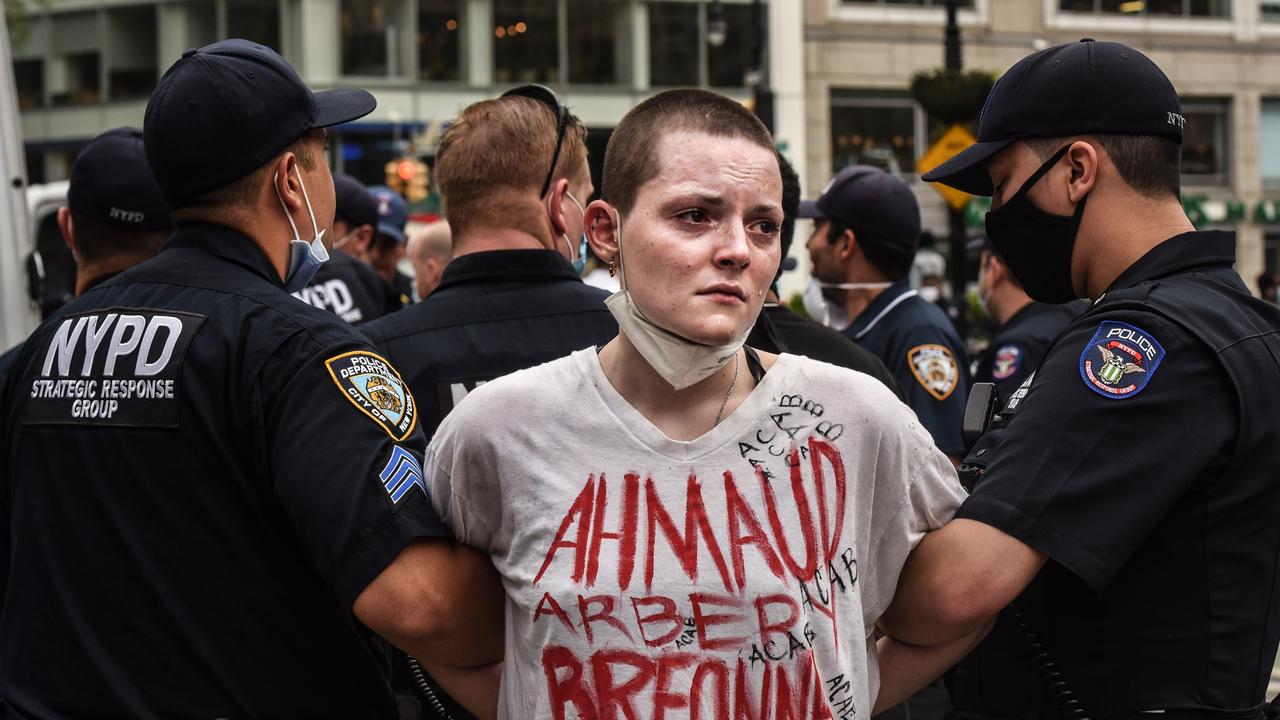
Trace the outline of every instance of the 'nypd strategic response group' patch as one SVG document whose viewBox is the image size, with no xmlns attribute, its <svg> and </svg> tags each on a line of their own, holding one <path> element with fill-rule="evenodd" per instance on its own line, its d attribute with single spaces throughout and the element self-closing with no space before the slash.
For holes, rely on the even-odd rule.
<svg viewBox="0 0 1280 720">
<path fill-rule="evenodd" d="M 1006 345 L 1001 347 L 995 352 L 993 367 L 993 377 L 998 380 L 1004 380 L 1014 375 L 1019 369 L 1022 357 L 1022 350 L 1017 345 Z"/>
<path fill-rule="evenodd" d="M 398 373 L 385 359 L 371 352 L 363 351 L 353 351 L 334 356 L 324 362 L 335 383 L 349 401 L 385 429 L 394 441 L 402 441 L 411 434 L 416 424 L 416 407 L 414 399 Z"/>
<path fill-rule="evenodd" d="M 934 397 L 939 401 L 947 399 L 957 387 L 959 380 L 959 370 L 957 362 L 949 349 L 939 344 L 928 344 L 911 348 L 908 352 L 908 364 L 916 380 Z"/>
<path fill-rule="evenodd" d="M 1110 399 L 1124 399 L 1137 394 L 1147 385 L 1164 358 L 1165 350 L 1150 333 L 1129 324 L 1104 320 L 1083 350 L 1079 364 L 1080 374 L 1086 386 L 1098 394 Z"/>
</svg>

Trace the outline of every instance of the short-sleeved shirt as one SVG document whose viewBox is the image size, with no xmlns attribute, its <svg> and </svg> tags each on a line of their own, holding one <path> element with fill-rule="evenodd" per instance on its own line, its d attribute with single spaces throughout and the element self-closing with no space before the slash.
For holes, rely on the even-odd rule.
<svg viewBox="0 0 1280 720">
<path fill-rule="evenodd" d="M 341 252 L 333 252 L 327 261 L 320 266 L 310 284 L 292 296 L 323 310 L 331 312 L 350 324 L 361 324 L 398 310 L 402 305 L 399 299 L 370 266 Z"/>
<path fill-rule="evenodd" d="M 776 354 L 789 353 L 810 358 L 871 375 L 901 397 L 901 391 L 883 363 L 878 357 L 854 343 L 842 334 L 823 325 L 801 316 L 776 303 L 765 303 L 746 343 L 750 347 Z"/>
<path fill-rule="evenodd" d="M 385 646 L 350 613 L 354 599 L 413 538 L 449 536 L 425 495 L 420 462 L 425 445 L 414 401 L 393 367 L 345 322 L 286 295 L 275 268 L 252 240 L 226 227 L 182 223 L 160 255 L 83 294 L 34 332 L 11 371 L 4 400 L 4 537 L 12 539 L 9 586 L 0 620 L 0 697 L 19 716 L 58 717 L 394 717 Z"/>
<path fill-rule="evenodd" d="M 872 625 L 891 601 L 905 556 L 925 532 L 945 524 L 963 497 L 954 469 L 911 413 L 882 384 L 864 374 L 793 355 L 781 355 L 745 400 L 722 422 L 694 441 L 672 441 L 617 393 L 604 373 L 594 347 L 497 380 L 470 394 L 441 426 L 429 449 L 426 469 L 432 498 L 460 541 L 491 554 L 507 591 L 507 636 L 499 717 L 517 720 L 607 716 L 622 705 L 628 717 L 713 718 L 752 716 L 815 718 L 867 717 L 879 686 Z"/>
<path fill-rule="evenodd" d="M 430 436 L 456 404 L 479 385 L 506 374 L 562 357 L 577 349 L 605 344 L 618 334 L 616 322 L 604 304 L 607 292 L 585 285 L 568 261 L 557 252 L 545 250 L 498 250 L 458 256 L 446 266 L 439 286 L 423 302 L 359 328 L 395 362 L 421 404 L 423 430 Z"/>
<path fill-rule="evenodd" d="M 1057 305 L 1041 303 L 1032 301 L 1017 312 L 992 335 L 989 346 L 977 358 L 972 382 L 985 382 L 995 384 L 999 397 L 1007 401 L 1016 390 L 1036 369 L 1053 342 L 1072 320 L 1084 312 L 1088 306 L 1080 301 Z"/>
<path fill-rule="evenodd" d="M 881 359 L 894 377 L 907 402 L 933 437 L 939 448 L 949 455 L 960 456 L 964 450 L 962 426 L 969 385 L 969 364 L 964 345 L 944 311 L 922 299 L 903 278 L 878 295 L 843 332 L 849 338 Z"/>
<path fill-rule="evenodd" d="M 957 516 L 991 524 L 1051 558 L 1015 605 L 1090 717 L 1117 717 L 1155 711 L 1176 718 L 1179 708 L 1248 709 L 1260 702 L 1276 649 L 1278 545 L 1275 478 L 1280 476 L 1274 418 L 1280 415 L 1280 387 L 1274 378 L 1280 355 L 1280 314 L 1251 297 L 1233 269 L 1234 235 L 1227 233 L 1189 233 L 1166 240 L 1127 269 L 1098 301 L 1060 336 L 1023 392 L 1014 393 L 1011 424 L 991 452 L 988 468 Z M 1272 435 L 1268 449 L 1235 450 L 1238 443 Z M 1256 376 L 1238 373 L 1241 359 L 1263 370 Z M 1241 413 L 1254 418 L 1246 428 Z M 1207 343 L 1215 333 L 1226 340 Z"/>
</svg>

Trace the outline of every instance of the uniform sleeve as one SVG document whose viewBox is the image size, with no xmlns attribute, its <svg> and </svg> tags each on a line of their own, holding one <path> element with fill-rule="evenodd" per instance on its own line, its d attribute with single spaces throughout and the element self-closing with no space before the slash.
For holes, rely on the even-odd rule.
<svg viewBox="0 0 1280 720">
<path fill-rule="evenodd" d="M 887 363 L 906 401 L 929 432 L 938 448 L 948 455 L 961 456 L 964 450 L 962 434 L 963 417 L 968 394 L 969 380 L 967 357 L 961 348 L 956 347 L 944 337 L 934 336 L 922 331 L 914 331 L 895 339 L 894 348 Z"/>
<path fill-rule="evenodd" d="M 1101 593 L 1162 517 L 1228 451 L 1236 426 L 1234 390 L 1213 354 L 1183 329 L 1153 313 L 1136 310 L 1115 310 L 1083 318 L 1067 331 L 1044 360 L 974 492 L 957 515 L 997 527 L 1056 560 Z"/>
<path fill-rule="evenodd" d="M 935 446 L 932 438 L 903 405 L 886 403 L 884 424 L 877 454 L 875 483 L 877 499 L 871 509 L 870 572 L 862 573 L 864 620 L 869 629 L 892 601 L 901 570 L 909 553 L 929 531 L 941 528 L 953 517 L 966 495 L 960 484 L 954 467 L 946 455 Z"/>
<path fill-rule="evenodd" d="M 421 468 L 426 439 L 418 426 L 416 402 L 390 363 L 364 345 L 351 344 L 315 353 L 299 367 L 274 369 L 270 360 L 261 377 L 262 410 L 267 432 L 270 478 L 274 493 L 283 507 L 310 562 L 335 591 L 343 607 L 349 608 L 361 591 L 415 538 L 451 538 L 428 498 Z"/>
</svg>

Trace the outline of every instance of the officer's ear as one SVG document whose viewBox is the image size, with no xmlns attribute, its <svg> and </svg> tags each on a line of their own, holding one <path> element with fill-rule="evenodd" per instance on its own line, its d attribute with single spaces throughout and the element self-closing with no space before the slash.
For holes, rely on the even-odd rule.
<svg viewBox="0 0 1280 720">
<path fill-rule="evenodd" d="M 551 187 L 547 192 L 546 196 L 542 198 L 543 205 L 546 207 L 547 217 L 551 218 L 551 231 L 557 235 L 568 232 L 568 226 L 565 222 L 564 204 L 567 199 L 564 194 L 569 188 L 569 181 L 563 178 L 551 183 Z"/>
<path fill-rule="evenodd" d="M 279 193 L 279 197 L 290 211 L 300 211 L 305 213 L 307 204 L 303 194 L 299 179 L 300 168 L 295 154 L 291 150 L 287 150 L 276 157 L 267 167 L 268 174 L 267 181 L 275 187 L 266 189 L 270 195 Z"/>
<path fill-rule="evenodd" d="M 838 259 L 847 264 L 849 261 L 859 249 L 856 235 L 852 229 L 846 228 L 840 236 L 832 239 L 832 244 L 834 248 Z"/>
<path fill-rule="evenodd" d="M 1082 140 L 1073 142 L 1066 155 L 1070 170 L 1070 179 L 1068 187 L 1068 197 L 1072 203 L 1077 203 L 1095 187 L 1099 162 L 1098 150 L 1090 143 Z"/>
<path fill-rule="evenodd" d="M 69 209 L 66 205 L 58 209 L 56 216 L 56 221 L 62 236 L 66 245 L 74 257 L 78 260 L 73 220 Z"/>
<path fill-rule="evenodd" d="M 585 216 L 585 225 L 589 246 L 594 253 L 608 264 L 617 264 L 620 229 L 618 211 L 610 204 L 602 200 L 595 200 L 588 205 Z"/>
</svg>

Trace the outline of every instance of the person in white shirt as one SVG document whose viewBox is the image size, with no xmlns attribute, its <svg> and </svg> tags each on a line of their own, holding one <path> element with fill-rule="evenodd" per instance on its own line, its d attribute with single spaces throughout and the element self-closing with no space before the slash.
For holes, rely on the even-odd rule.
<svg viewBox="0 0 1280 720">
<path fill-rule="evenodd" d="M 442 424 L 428 451 L 425 475 L 432 500 L 461 542 L 491 555 L 506 590 L 505 658 L 499 693 L 495 673 L 481 717 L 566 720 L 576 718 L 854 718 L 888 707 L 941 672 L 976 642 L 977 634 L 925 649 L 876 638 L 875 621 L 890 604 L 906 556 L 924 534 L 947 523 L 964 496 L 951 464 L 907 407 L 873 377 L 798 356 L 765 354 L 743 346 L 780 262 L 781 178 L 771 136 L 749 111 L 727 98 L 702 90 L 674 90 L 647 99 L 626 115 L 612 135 L 605 158 L 602 197 L 586 209 L 592 251 L 618 269 L 622 289 L 606 301 L 621 327 L 613 342 L 484 384 L 468 396 Z"/>
</svg>

